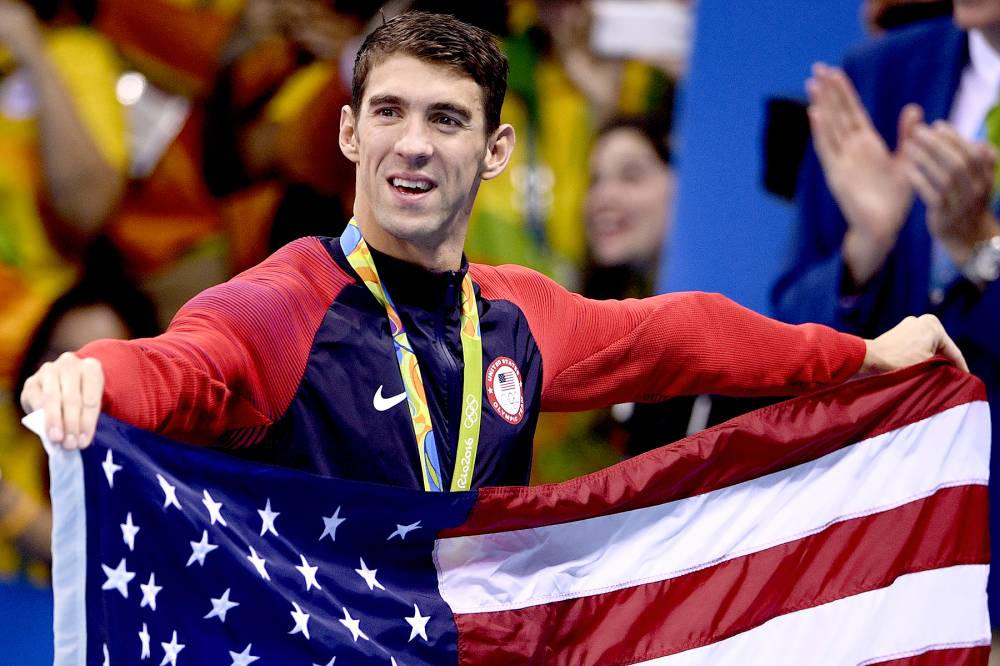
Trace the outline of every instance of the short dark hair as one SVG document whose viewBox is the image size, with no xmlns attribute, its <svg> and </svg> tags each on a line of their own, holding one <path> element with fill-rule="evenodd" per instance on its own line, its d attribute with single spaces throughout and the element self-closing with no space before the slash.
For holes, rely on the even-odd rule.
<svg viewBox="0 0 1000 666">
<path fill-rule="evenodd" d="M 449 15 L 414 11 L 404 13 L 385 22 L 366 37 L 356 56 L 353 75 L 351 107 L 355 114 L 359 114 L 368 77 L 373 67 L 392 55 L 403 54 L 425 61 L 451 67 L 471 77 L 481 87 L 487 134 L 491 133 L 500 125 L 500 113 L 507 86 L 508 60 L 500 50 L 495 37 L 486 31 L 463 22 Z"/>
</svg>

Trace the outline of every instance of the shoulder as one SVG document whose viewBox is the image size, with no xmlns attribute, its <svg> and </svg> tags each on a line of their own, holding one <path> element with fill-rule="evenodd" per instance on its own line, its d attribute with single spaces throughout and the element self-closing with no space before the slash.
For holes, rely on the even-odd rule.
<svg viewBox="0 0 1000 666">
<path fill-rule="evenodd" d="M 916 24 L 895 30 L 884 36 L 867 41 L 852 48 L 845 57 L 845 67 L 852 67 L 860 69 L 878 68 L 906 62 L 913 57 L 926 58 L 940 58 L 940 49 L 962 49 L 965 43 L 966 33 L 957 28 L 950 18 L 945 18 L 920 22 Z"/>
<path fill-rule="evenodd" d="M 480 291 L 485 298 L 510 300 L 516 302 L 534 295 L 554 290 L 561 291 L 566 291 L 553 280 L 540 272 L 518 265 L 511 264 L 494 266 L 479 264 L 471 264 L 469 269 L 474 281 L 480 286 Z"/>
<path fill-rule="evenodd" d="M 317 238 L 309 237 L 296 240 L 284 246 L 259 264 L 241 273 L 229 281 L 207 290 L 189 302 L 181 312 L 205 308 L 228 311 L 237 310 L 244 312 L 255 309 L 260 313 L 294 310 L 325 310 L 345 286 L 352 282 L 352 278 L 333 261 L 322 242 Z"/>
</svg>

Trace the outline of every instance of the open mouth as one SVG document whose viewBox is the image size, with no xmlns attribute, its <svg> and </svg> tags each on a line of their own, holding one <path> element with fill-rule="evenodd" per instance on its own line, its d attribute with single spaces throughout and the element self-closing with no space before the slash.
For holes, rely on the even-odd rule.
<svg viewBox="0 0 1000 666">
<path fill-rule="evenodd" d="M 431 180 L 416 178 L 410 178 L 392 177 L 389 180 L 389 185 L 399 193 L 405 196 L 418 196 L 429 192 L 437 186 Z"/>
</svg>

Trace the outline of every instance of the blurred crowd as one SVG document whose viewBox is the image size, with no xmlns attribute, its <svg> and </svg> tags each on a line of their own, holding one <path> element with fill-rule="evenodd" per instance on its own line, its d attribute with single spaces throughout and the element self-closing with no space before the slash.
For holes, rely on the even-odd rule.
<svg viewBox="0 0 1000 666">
<path fill-rule="evenodd" d="M 41 364 L 94 339 L 157 335 L 190 296 L 251 266 L 285 243 L 305 235 L 339 235 L 352 214 L 355 170 L 338 148 L 339 109 L 349 101 L 354 53 L 371 27 L 409 8 L 448 13 L 496 33 L 510 61 L 509 88 L 501 119 L 517 128 L 517 150 L 505 174 L 482 188 L 472 214 L 467 250 L 471 262 L 523 263 L 590 297 L 606 299 L 650 296 L 670 240 L 675 183 L 674 93 L 682 91 L 696 8 L 693 0 L 523 0 L 467 2 L 455 0 L 142 0 L 0 0 L 0 573 L 22 571 L 44 581 L 50 531 L 44 453 L 19 425 L 19 384 Z M 898 109 L 883 97 L 872 101 L 854 73 L 820 65 L 808 85 L 808 101 L 796 110 L 816 146 L 771 146 L 788 175 L 777 193 L 800 200 L 800 238 L 775 294 L 775 311 L 788 321 L 814 320 L 867 336 L 876 335 L 903 316 L 955 305 L 947 327 L 990 385 L 1000 358 L 996 344 L 960 334 L 994 285 L 969 278 L 964 266 L 982 242 L 999 234 L 992 199 L 996 154 L 979 120 L 956 124 L 950 95 L 936 109 L 911 89 L 900 93 Z M 550 482 L 586 473 L 712 425 L 764 403 L 695 396 L 652 405 L 621 404 L 600 412 L 543 415 L 538 426 L 532 482 Z M 860 15 L 877 43 L 920 27 L 951 25 L 952 3 L 926 0 L 867 0 Z M 1000 40 L 985 71 L 995 78 L 987 106 L 995 104 L 1000 75 Z M 1000 29 L 1000 0 L 994 15 L 949 29 Z"/>
</svg>

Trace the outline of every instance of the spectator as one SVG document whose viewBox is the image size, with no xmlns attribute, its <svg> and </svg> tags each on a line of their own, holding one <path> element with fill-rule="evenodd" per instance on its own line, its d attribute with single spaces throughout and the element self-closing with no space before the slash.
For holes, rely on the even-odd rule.
<svg viewBox="0 0 1000 666">
<path fill-rule="evenodd" d="M 350 91 L 340 67 L 371 8 L 363 10 L 360 3 L 324 3 L 317 0 L 250 0 L 225 48 L 225 60 L 209 100 L 209 114 L 204 133 L 206 151 L 205 176 L 214 195 L 228 195 L 266 181 L 281 193 L 265 234 L 267 250 L 273 250 L 293 239 L 310 234 L 336 235 L 344 228 L 352 210 L 354 177 L 353 165 L 341 155 L 337 143 L 340 108 L 350 100 Z"/>
<path fill-rule="evenodd" d="M 871 34 L 877 34 L 907 25 L 914 22 L 950 16 L 952 12 L 952 0 L 865 0 L 862 7 L 866 28 Z"/>
<path fill-rule="evenodd" d="M 207 188 L 203 174 L 202 134 L 205 121 L 204 100 L 219 68 L 222 49 L 237 22 L 240 3 L 218 0 L 191 3 L 180 0 L 150 0 L 140 3 L 123 0 L 101 0 L 94 25 L 112 40 L 122 55 L 127 71 L 119 78 L 118 93 L 129 117 L 129 182 L 123 202 L 108 224 L 108 234 L 124 255 L 130 270 L 156 304 L 161 324 L 165 326 L 179 306 L 196 293 L 231 276 L 236 269 L 253 263 L 263 255 L 262 243 L 254 245 L 261 219 L 268 219 L 273 198 L 268 191 L 253 191 L 233 200 L 218 201 Z"/>
<path fill-rule="evenodd" d="M 510 62 L 510 83 L 502 119 L 518 128 L 519 147 L 507 172 L 481 190 L 471 220 L 467 249 L 472 259 L 490 263 L 517 262 L 541 269 L 570 284 L 578 286 L 577 278 L 586 256 L 585 234 L 582 224 L 588 176 L 586 166 L 596 127 L 613 114 L 624 112 L 639 114 L 654 111 L 660 115 L 669 115 L 673 82 L 667 74 L 645 63 L 604 56 L 592 51 L 590 35 L 592 20 L 587 3 L 571 0 L 521 0 L 510 3 L 509 30 L 502 43 Z"/>
<path fill-rule="evenodd" d="M 15 0 L 0 0 L 0 51 L 9 55 L 0 59 L 0 399 L 12 390 L 14 370 L 32 331 L 53 300 L 72 285 L 78 271 L 77 266 L 89 238 L 99 232 L 120 200 L 127 159 L 124 115 L 115 97 L 115 83 L 120 73 L 120 64 L 109 42 L 86 25 L 94 10 L 93 2 L 38 2 L 33 5 Z"/>
<path fill-rule="evenodd" d="M 55 360 L 60 354 L 97 339 L 123 339 L 156 335 L 159 331 L 152 305 L 145 296 L 134 287 L 124 272 L 119 255 L 103 237 L 93 244 L 84 263 L 85 271 L 79 282 L 54 302 L 37 327 L 21 363 L 17 382 L 18 386 L 45 362 Z M 22 568 L 37 579 L 41 574 L 35 563 L 50 561 L 51 514 L 48 507 L 43 454 L 36 439 L 19 426 L 20 409 L 16 400 L 10 399 L 0 406 L 0 464 L 4 473 L 0 480 L 0 574 Z"/>
<path fill-rule="evenodd" d="M 815 151 L 807 155 L 799 188 L 800 229 L 793 264 L 777 283 L 772 297 L 777 314 L 788 321 L 818 321 L 860 335 L 877 335 L 903 316 L 934 312 L 966 356 L 971 370 L 984 380 L 994 413 L 1000 397 L 1000 225 L 990 199 L 997 151 L 980 140 L 1000 87 L 1000 1 L 971 2 L 958 0 L 952 20 L 936 20 L 902 29 L 853 51 L 846 59 L 843 71 L 818 64 L 807 86 Z M 994 575 L 989 584 L 991 615 L 996 623 L 1000 617 L 1000 587 Z M 997 538 L 998 504 L 991 506 L 991 533 Z M 993 441 L 1000 441 L 1000 419 L 993 417 Z"/>
</svg>

